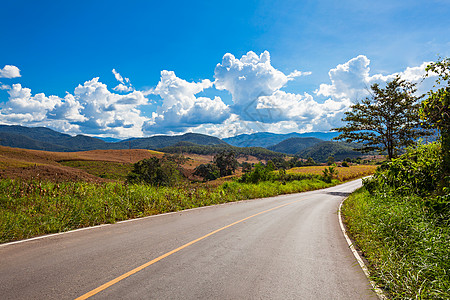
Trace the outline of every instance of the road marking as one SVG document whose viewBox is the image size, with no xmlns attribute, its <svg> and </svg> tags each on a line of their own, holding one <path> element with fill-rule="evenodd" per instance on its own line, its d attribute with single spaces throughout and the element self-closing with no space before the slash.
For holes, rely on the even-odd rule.
<svg viewBox="0 0 450 300">
<path fill-rule="evenodd" d="M 374 291 L 377 295 L 380 300 L 386 300 L 388 299 L 385 295 L 382 289 L 370 278 L 370 274 L 368 269 L 363 260 L 357 251 L 354 245 L 350 239 L 347 233 L 344 225 L 342 219 L 341 209 L 343 204 L 346 199 L 344 199 L 340 204 L 338 212 L 338 216 L 341 229 L 348 244 L 348 245 L 363 271 L 371 285 Z"/>
<path fill-rule="evenodd" d="M 98 287 L 75 299 L 76 300 L 80 300 L 87 299 L 106 289 L 111 286 L 132 275 L 163 259 L 175 253 L 196 243 L 208 237 L 228 228 L 252 218 L 257 216 L 271 211 L 300 201 L 303 199 L 301 199 L 284 204 L 275 207 L 255 214 L 235 222 L 213 231 L 203 236 L 185 244 L 152 260 L 108 282 Z"/>
</svg>

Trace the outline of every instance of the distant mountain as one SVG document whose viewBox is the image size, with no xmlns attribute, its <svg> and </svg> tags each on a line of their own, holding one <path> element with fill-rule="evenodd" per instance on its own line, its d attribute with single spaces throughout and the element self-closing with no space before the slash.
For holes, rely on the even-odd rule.
<svg viewBox="0 0 450 300">
<path fill-rule="evenodd" d="M 285 154 L 268 150 L 268 149 L 260 147 L 239 147 L 231 146 L 228 144 L 204 145 L 199 145 L 194 143 L 182 141 L 171 146 L 158 149 L 158 151 L 169 153 L 186 153 L 206 155 L 214 155 L 222 151 L 234 151 L 237 156 L 244 157 L 253 156 L 259 159 L 264 160 L 268 160 L 276 158 L 281 158 L 285 156 Z"/>
<path fill-rule="evenodd" d="M 109 137 L 93 137 L 109 143 L 114 143 L 122 141 L 123 140 L 115 138 Z"/>
<path fill-rule="evenodd" d="M 154 136 L 146 138 L 138 138 L 130 139 L 116 143 L 115 144 L 125 149 L 131 146 L 131 148 L 136 149 L 145 149 L 158 150 L 156 149 L 172 146 L 180 142 L 188 142 L 193 143 L 199 145 L 228 145 L 227 143 L 216 137 L 195 133 L 186 133 L 186 134 L 174 136 L 167 136 L 163 135 L 159 136 Z"/>
<path fill-rule="evenodd" d="M 266 148 L 268 149 L 276 152 L 280 152 L 288 154 L 296 154 L 302 150 L 303 150 L 321 142 L 323 142 L 323 140 L 317 138 L 311 137 L 294 137 L 285 140 L 273 146 L 270 146 Z"/>
<path fill-rule="evenodd" d="M 252 134 L 243 134 L 228 138 L 224 138 L 223 141 L 224 141 L 231 145 L 241 147 L 251 147 L 249 146 L 269 148 L 269 146 L 273 146 L 287 139 L 295 137 L 310 137 L 317 138 L 323 140 L 328 141 L 340 134 L 336 132 L 320 132 L 300 133 L 278 134 L 266 132 L 259 132 Z"/>
<path fill-rule="evenodd" d="M 82 151 L 100 149 L 127 149 L 130 147 L 133 149 L 149 149 L 154 150 L 165 147 L 171 146 L 179 142 L 191 142 L 200 145 L 229 145 L 218 138 L 201 134 L 191 133 L 175 136 L 156 136 L 145 138 L 135 138 L 117 142 L 106 142 L 100 139 L 83 135 L 71 136 L 67 134 L 60 133 L 50 129 L 42 127 L 28 127 L 12 125 L 0 125 L 0 145 L 5 146 L 29 149 L 40 150 L 64 152 L 71 151 Z"/>
<path fill-rule="evenodd" d="M 14 147 L 37 150 L 56 151 L 77 151 L 99 149 L 106 149 L 107 145 L 105 142 L 98 139 L 82 135 L 78 135 L 74 137 L 67 134 L 60 133 L 44 127 L 27 127 L 14 125 L 10 126 L 6 125 L 0 125 L 0 145 Z"/>
<path fill-rule="evenodd" d="M 350 158 L 354 158 L 362 156 L 360 152 L 352 150 L 357 147 L 355 144 L 351 144 L 339 142 L 323 141 L 303 150 L 299 151 L 297 154 L 299 157 L 307 159 L 308 157 L 312 157 L 316 162 L 326 162 L 329 156 L 333 156 L 336 161 L 341 161 L 348 157 Z"/>
</svg>

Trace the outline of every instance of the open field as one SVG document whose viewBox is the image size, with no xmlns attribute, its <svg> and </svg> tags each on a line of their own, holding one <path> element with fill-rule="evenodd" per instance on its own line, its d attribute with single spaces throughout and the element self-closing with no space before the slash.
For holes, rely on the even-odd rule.
<svg viewBox="0 0 450 300">
<path fill-rule="evenodd" d="M 359 178 L 373 174 L 378 166 L 370 165 L 355 165 L 357 166 L 343 167 L 337 167 L 336 169 L 338 172 L 338 179 L 342 181 L 347 181 L 352 179 Z M 328 166 L 311 166 L 307 167 L 301 167 L 293 168 L 287 171 L 287 173 L 298 173 L 309 174 L 322 175 L 323 171 Z"/>
<path fill-rule="evenodd" d="M 0 178 L 19 178 L 27 180 L 33 179 L 55 181 L 59 182 L 64 181 L 73 181 L 104 182 L 114 180 L 123 181 L 128 173 L 132 168 L 132 164 L 143 159 L 154 157 L 162 157 L 165 153 L 149 150 L 140 149 L 124 150 L 97 150 L 77 152 L 53 152 L 15 148 L 0 146 Z M 212 155 L 185 154 L 188 159 L 182 166 L 184 169 L 184 175 L 193 180 L 192 174 L 195 168 L 201 164 L 211 163 L 213 159 Z M 254 157 L 250 156 L 247 158 L 238 158 L 239 163 L 245 161 L 251 163 L 258 163 L 259 161 Z M 239 170 L 236 175 L 241 175 Z"/>
<path fill-rule="evenodd" d="M 0 234 L 2 242 L 105 223 L 112 223 L 121 220 L 184 209 L 227 202 L 317 189 L 338 184 L 338 179 L 327 183 L 318 176 L 312 176 L 288 182 L 266 181 L 254 184 L 236 182 L 232 179 L 242 173 L 239 168 L 236 174 L 206 183 L 191 183 L 185 181 L 174 187 L 154 187 L 147 185 L 128 185 L 123 182 L 136 161 L 152 157 L 162 157 L 164 153 L 145 150 L 102 150 L 68 153 L 39 151 L 0 147 Z M 340 173 L 339 180 L 346 180 L 371 174 L 375 166 L 354 166 L 349 168 L 339 168 Z M 192 172 L 199 164 L 212 162 L 212 155 L 187 155 L 188 159 L 183 165 L 185 175 L 192 178 Z M 293 169 L 287 172 L 315 174 L 320 175 L 325 167 L 305 167 Z M 256 163 L 256 158 L 248 157 L 245 161 Z"/>
</svg>

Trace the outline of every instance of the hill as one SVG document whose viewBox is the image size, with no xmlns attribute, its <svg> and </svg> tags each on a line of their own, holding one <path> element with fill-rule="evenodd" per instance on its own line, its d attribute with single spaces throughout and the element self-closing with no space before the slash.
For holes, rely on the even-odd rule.
<svg viewBox="0 0 450 300">
<path fill-rule="evenodd" d="M 312 157 L 316 162 L 326 162 L 329 156 L 333 156 L 336 161 L 340 161 L 346 158 L 352 158 L 361 157 L 362 155 L 360 152 L 352 150 L 356 148 L 356 144 L 351 144 L 339 142 L 323 141 L 303 150 L 299 151 L 297 154 L 299 157 L 307 159 L 308 157 Z"/>
<path fill-rule="evenodd" d="M 27 127 L 15 125 L 0 125 L 0 145 L 5 146 L 22 148 L 27 149 L 51 151 L 76 151 L 100 149 L 108 149 L 108 143 L 98 139 L 82 135 L 78 135 L 74 137 L 67 134 L 60 133 L 45 127 Z"/>
<path fill-rule="evenodd" d="M 228 138 L 225 138 L 222 140 L 233 146 L 244 147 L 262 147 L 267 148 L 270 146 L 274 146 L 287 139 L 295 137 L 299 138 L 302 137 L 310 137 L 317 138 L 323 140 L 328 141 L 335 137 L 339 135 L 339 133 L 333 132 L 320 132 L 300 133 L 278 134 L 267 132 L 260 132 L 252 134 L 243 134 Z"/>
<path fill-rule="evenodd" d="M 195 133 L 185 133 L 187 134 L 172 136 L 168 136 L 162 135 L 158 136 L 154 136 L 146 138 L 139 138 L 131 139 L 119 142 L 114 144 L 123 149 L 127 149 L 130 145 L 132 149 L 150 149 L 155 150 L 160 148 L 172 146 L 178 143 L 183 142 L 189 142 L 198 145 L 228 145 L 227 143 L 216 137 Z"/>
<path fill-rule="evenodd" d="M 188 142 L 181 142 L 171 146 L 158 149 L 158 151 L 169 153 L 181 153 L 185 154 L 187 153 L 191 154 L 212 155 L 216 154 L 222 151 L 234 151 L 236 155 L 241 157 L 250 156 L 256 157 L 257 159 L 264 160 L 269 160 L 275 158 L 280 158 L 285 156 L 285 154 L 276 152 L 260 147 L 239 147 L 231 146 L 227 144 L 213 145 L 200 145 Z"/>
<path fill-rule="evenodd" d="M 311 137 L 294 137 L 285 140 L 273 146 L 271 146 L 267 147 L 268 150 L 289 154 L 296 154 L 302 150 L 303 150 L 323 141 L 323 140 L 317 138 Z"/>
<path fill-rule="evenodd" d="M 4 146 L 36 150 L 66 152 L 96 150 L 100 149 L 104 150 L 137 149 L 149 149 L 153 150 L 164 147 L 171 146 L 182 141 L 195 143 L 201 145 L 227 145 L 227 143 L 216 137 L 194 133 L 187 133 L 182 135 L 172 136 L 154 136 L 146 138 L 137 138 L 116 142 L 106 142 L 100 139 L 83 135 L 71 136 L 67 134 L 60 133 L 45 127 L 26 127 L 14 125 L 0 125 L 0 145 Z"/>
</svg>

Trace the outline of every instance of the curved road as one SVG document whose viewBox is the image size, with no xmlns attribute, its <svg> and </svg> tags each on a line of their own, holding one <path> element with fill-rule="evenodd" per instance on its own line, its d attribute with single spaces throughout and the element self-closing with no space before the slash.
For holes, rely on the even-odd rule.
<svg viewBox="0 0 450 300">
<path fill-rule="evenodd" d="M 343 198 L 361 185 L 361 179 L 338 186 L 322 190 L 226 204 L 151 217 L 62 234 L 19 243 L 0 246 L 0 299 L 74 299 L 78 297 L 94 299 L 377 299 L 348 246 L 340 229 L 337 214 L 338 207 Z"/>
</svg>

